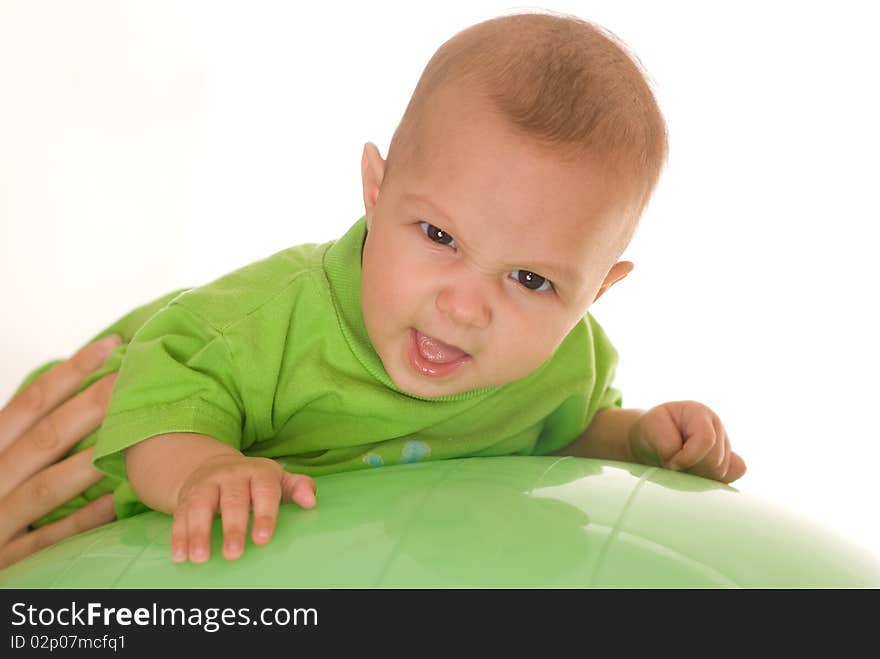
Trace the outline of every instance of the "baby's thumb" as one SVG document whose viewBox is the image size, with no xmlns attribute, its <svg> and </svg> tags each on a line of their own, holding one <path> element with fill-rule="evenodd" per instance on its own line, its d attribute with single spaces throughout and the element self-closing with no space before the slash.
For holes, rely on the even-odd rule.
<svg viewBox="0 0 880 659">
<path fill-rule="evenodd" d="M 306 509 L 314 507 L 316 503 L 316 486 L 314 480 L 309 476 L 284 472 L 281 483 L 282 491 L 282 501 L 290 501 Z"/>
</svg>

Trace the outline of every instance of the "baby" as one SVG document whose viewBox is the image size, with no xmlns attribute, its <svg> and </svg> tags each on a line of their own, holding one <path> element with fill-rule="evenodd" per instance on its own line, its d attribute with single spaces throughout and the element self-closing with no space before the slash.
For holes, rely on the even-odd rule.
<svg viewBox="0 0 880 659">
<path fill-rule="evenodd" d="M 281 500 L 311 508 L 316 502 L 314 475 L 400 463 L 471 456 L 557 454 L 656 464 L 731 483 L 746 471 L 716 414 L 699 402 L 671 402 L 646 411 L 621 409 L 621 395 L 612 385 L 618 355 L 587 308 L 631 271 L 634 264 L 620 260 L 659 177 L 667 152 L 665 124 L 640 68 L 612 35 L 577 18 L 546 14 L 516 14 L 476 24 L 443 44 L 426 67 L 383 160 L 374 144 L 365 145 L 361 165 L 365 214 L 338 241 L 290 248 L 198 288 L 175 292 L 136 310 L 99 335 L 119 334 L 124 342 L 82 388 L 111 371 L 119 370 L 105 422 L 76 449 L 94 445 L 94 464 L 109 476 L 85 498 L 111 490 L 120 518 L 150 508 L 172 514 L 172 560 L 207 561 L 213 516 L 222 515 L 224 558 L 241 556 L 252 508 L 252 542 L 269 542 Z"/>
</svg>

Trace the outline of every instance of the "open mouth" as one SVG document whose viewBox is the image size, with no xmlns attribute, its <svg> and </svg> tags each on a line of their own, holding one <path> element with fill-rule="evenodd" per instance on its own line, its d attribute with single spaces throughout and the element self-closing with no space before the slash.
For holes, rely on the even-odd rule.
<svg viewBox="0 0 880 659">
<path fill-rule="evenodd" d="M 425 335 L 411 327 L 408 357 L 411 365 L 418 373 L 431 377 L 442 377 L 447 376 L 472 359 L 469 354 L 456 346 L 444 343 L 438 339 Z"/>
</svg>

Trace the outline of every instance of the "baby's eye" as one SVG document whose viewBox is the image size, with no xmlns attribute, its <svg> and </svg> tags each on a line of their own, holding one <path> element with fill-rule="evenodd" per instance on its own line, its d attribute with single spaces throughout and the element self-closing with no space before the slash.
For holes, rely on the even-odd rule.
<svg viewBox="0 0 880 659">
<path fill-rule="evenodd" d="M 553 290 L 553 286 L 551 282 L 545 278 L 533 272 L 522 270 L 514 270 L 512 273 L 517 281 L 525 287 L 531 290 L 539 291 L 546 291 Z"/>
<path fill-rule="evenodd" d="M 450 245 L 454 248 L 455 247 L 454 240 L 451 235 L 439 228 L 426 222 L 422 221 L 419 224 L 423 232 L 431 240 L 440 244 Z"/>
</svg>

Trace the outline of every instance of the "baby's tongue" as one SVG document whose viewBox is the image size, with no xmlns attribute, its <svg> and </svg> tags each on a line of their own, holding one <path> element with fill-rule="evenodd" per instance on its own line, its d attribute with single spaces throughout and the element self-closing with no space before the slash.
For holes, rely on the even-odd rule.
<svg viewBox="0 0 880 659">
<path fill-rule="evenodd" d="M 422 356 L 427 360 L 436 363 L 446 363 L 454 361 L 467 355 L 467 353 L 456 347 L 448 345 L 436 339 L 424 335 L 417 331 L 417 345 Z"/>
</svg>

